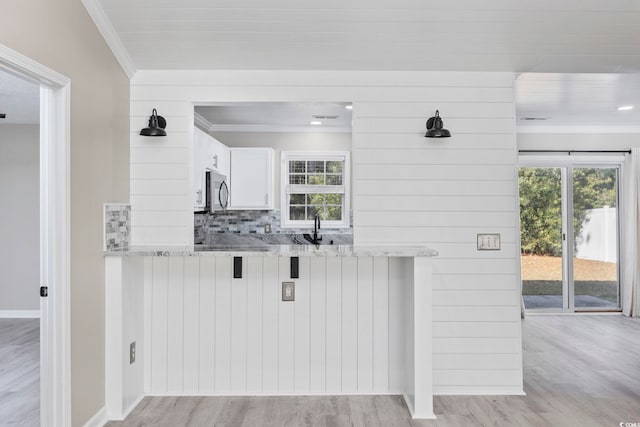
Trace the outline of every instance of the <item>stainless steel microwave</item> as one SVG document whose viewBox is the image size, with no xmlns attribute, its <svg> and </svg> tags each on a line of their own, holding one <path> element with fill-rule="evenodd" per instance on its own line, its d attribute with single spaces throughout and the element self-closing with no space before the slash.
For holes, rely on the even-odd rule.
<svg viewBox="0 0 640 427">
<path fill-rule="evenodd" d="M 228 207 L 229 197 L 229 193 L 226 176 L 215 171 L 206 171 L 206 185 L 205 192 L 206 196 L 205 200 L 206 210 L 211 212 L 216 211 L 224 211 Z"/>
</svg>

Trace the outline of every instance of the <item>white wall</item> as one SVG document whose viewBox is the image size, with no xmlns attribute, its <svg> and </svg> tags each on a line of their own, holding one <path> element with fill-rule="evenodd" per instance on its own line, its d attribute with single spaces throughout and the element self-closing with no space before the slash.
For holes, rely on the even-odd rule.
<svg viewBox="0 0 640 427">
<path fill-rule="evenodd" d="M 352 152 L 351 133 L 314 133 L 292 132 L 209 132 L 213 137 L 229 147 L 270 147 L 274 149 L 274 185 L 275 196 L 274 203 L 275 209 L 280 209 L 281 151 L 343 151 Z"/>
<path fill-rule="evenodd" d="M 0 199 L 4 207 L 0 210 L 0 235 L 2 239 L 0 246 L 0 273 L 0 310 L 39 310 L 40 265 L 39 250 L 40 239 L 39 234 L 40 221 L 39 214 L 39 125 L 0 124 Z"/>
<path fill-rule="evenodd" d="M 512 73 L 348 72 L 311 72 L 287 71 L 245 72 L 218 71 L 140 71 L 131 81 L 131 172 L 132 236 L 134 244 L 191 244 L 193 237 L 190 180 L 193 103 L 220 102 L 246 102 L 353 101 L 353 171 L 354 243 L 359 244 L 424 244 L 439 250 L 441 255 L 434 263 L 434 393 L 518 393 L 522 391 L 522 362 L 519 298 L 519 252 L 517 235 L 516 148 Z M 160 140 L 137 136 L 154 107 L 168 120 L 168 137 Z M 444 140 L 424 139 L 425 121 L 438 109 L 454 137 Z M 502 250 L 497 252 L 476 252 L 476 234 L 481 232 L 502 233 Z"/>
<path fill-rule="evenodd" d="M 71 340 L 71 374 L 72 426 L 81 426 L 102 408 L 105 402 L 104 261 L 102 250 L 103 238 L 103 204 L 107 202 L 127 202 L 129 195 L 129 80 L 80 1 L 76 0 L 33 0 L 26 2 L 14 2 L 0 14 L 0 43 L 66 76 L 71 80 L 70 123 L 70 201 L 71 219 L 70 232 Z"/>
</svg>

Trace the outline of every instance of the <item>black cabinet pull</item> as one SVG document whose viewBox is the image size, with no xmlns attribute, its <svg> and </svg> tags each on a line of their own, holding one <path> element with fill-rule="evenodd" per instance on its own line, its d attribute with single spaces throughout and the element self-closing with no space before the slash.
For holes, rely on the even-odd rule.
<svg viewBox="0 0 640 427">
<path fill-rule="evenodd" d="M 234 257 L 233 264 L 233 278 L 237 279 L 242 278 L 242 257 Z"/>
<path fill-rule="evenodd" d="M 299 278 L 299 257 L 291 257 L 290 260 L 290 278 L 295 279 Z"/>
</svg>

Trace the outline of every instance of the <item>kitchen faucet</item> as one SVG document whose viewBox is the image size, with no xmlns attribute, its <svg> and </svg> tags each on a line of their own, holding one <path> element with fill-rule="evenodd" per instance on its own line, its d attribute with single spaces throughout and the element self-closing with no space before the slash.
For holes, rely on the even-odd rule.
<svg viewBox="0 0 640 427">
<path fill-rule="evenodd" d="M 314 227 L 313 240 L 316 242 L 318 242 L 322 240 L 322 237 L 318 238 L 317 231 L 321 228 L 320 225 L 320 218 L 319 213 L 316 213 L 314 219 Z"/>
<path fill-rule="evenodd" d="M 304 239 L 315 245 L 319 245 L 322 240 L 322 237 L 318 237 L 318 231 L 321 227 L 321 222 L 319 213 L 316 213 L 314 217 L 314 228 L 313 235 L 306 234 L 306 233 L 303 235 Z"/>
</svg>

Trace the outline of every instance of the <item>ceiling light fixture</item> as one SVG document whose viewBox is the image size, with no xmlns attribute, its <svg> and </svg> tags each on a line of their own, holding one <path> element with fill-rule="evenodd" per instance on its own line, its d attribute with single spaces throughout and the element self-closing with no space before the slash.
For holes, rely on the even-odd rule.
<svg viewBox="0 0 640 427">
<path fill-rule="evenodd" d="M 349 104 L 350 105 L 346 105 L 345 108 L 349 110 L 352 110 L 353 109 L 353 105 Z"/>
<path fill-rule="evenodd" d="M 310 124 L 311 125 L 317 126 L 318 125 L 322 125 L 322 122 L 321 121 L 313 120 L 315 121 L 311 121 Z"/>
<path fill-rule="evenodd" d="M 430 138 L 438 138 L 451 137 L 451 134 L 449 130 L 443 128 L 443 122 L 439 115 L 439 111 L 437 109 L 435 114 L 436 115 L 428 119 L 426 123 L 427 133 L 426 131 L 425 137 Z"/>
<path fill-rule="evenodd" d="M 140 135 L 145 136 L 166 136 L 167 134 L 165 130 L 166 126 L 166 120 L 162 116 L 158 116 L 155 107 L 152 111 L 152 114 L 149 119 L 148 127 L 144 128 L 140 131 Z"/>
<path fill-rule="evenodd" d="M 626 106 L 621 106 L 616 109 L 619 111 L 624 111 L 633 110 L 634 108 L 634 106 L 630 105 Z"/>
</svg>

